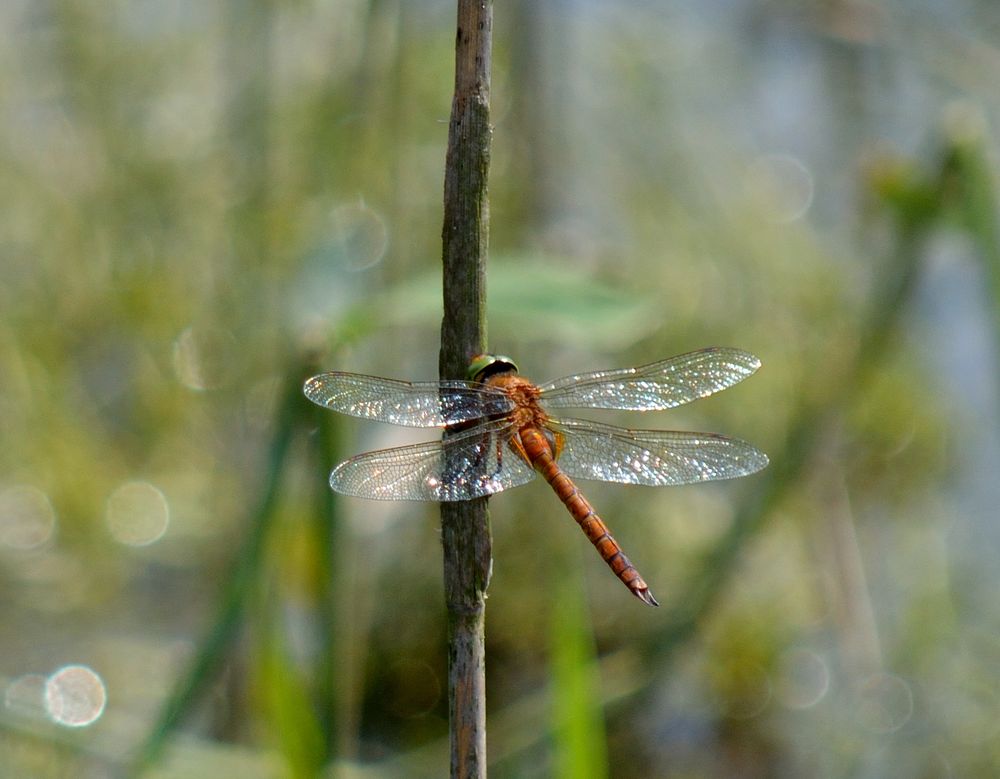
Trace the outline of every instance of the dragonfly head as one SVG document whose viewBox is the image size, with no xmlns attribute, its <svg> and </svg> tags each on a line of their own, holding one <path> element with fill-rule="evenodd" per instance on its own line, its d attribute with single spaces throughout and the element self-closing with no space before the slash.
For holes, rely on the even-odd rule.
<svg viewBox="0 0 1000 779">
<path fill-rule="evenodd" d="M 511 372 L 517 372 L 517 366 L 511 358 L 502 355 L 482 354 L 473 358 L 467 369 L 467 378 L 472 381 L 481 382 L 490 376 L 500 373 Z"/>
</svg>

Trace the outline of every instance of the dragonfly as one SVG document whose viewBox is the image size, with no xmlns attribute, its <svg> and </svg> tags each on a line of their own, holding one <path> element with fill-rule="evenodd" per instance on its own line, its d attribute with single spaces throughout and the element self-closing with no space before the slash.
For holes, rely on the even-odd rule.
<svg viewBox="0 0 1000 779">
<path fill-rule="evenodd" d="M 473 357 L 464 380 L 409 382 L 345 372 L 327 372 L 306 380 L 303 393 L 316 404 L 355 417 L 406 426 L 443 429 L 441 440 L 362 453 L 335 466 L 329 479 L 332 490 L 348 496 L 380 500 L 462 501 L 486 497 L 529 482 L 539 474 L 552 488 L 609 567 L 634 595 L 648 605 L 659 605 L 644 580 L 573 479 L 653 486 L 668 486 L 739 477 L 755 473 L 768 465 L 767 455 L 745 441 L 712 433 L 624 428 L 582 419 L 555 416 L 552 411 L 568 408 L 650 411 L 670 409 L 727 389 L 753 374 L 762 365 L 755 355 L 734 348 L 710 347 L 637 367 L 575 374 L 538 385 L 520 374 L 515 363 L 507 356 L 486 354 Z"/>
</svg>

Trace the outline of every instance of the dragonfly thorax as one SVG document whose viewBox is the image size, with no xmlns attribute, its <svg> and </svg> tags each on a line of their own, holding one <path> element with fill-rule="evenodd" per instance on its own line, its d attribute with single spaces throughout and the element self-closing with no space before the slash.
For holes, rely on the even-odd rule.
<svg viewBox="0 0 1000 779">
<path fill-rule="evenodd" d="M 502 389 L 512 401 L 514 407 L 510 414 L 513 427 L 519 431 L 527 427 L 532 427 L 542 429 L 548 421 L 548 416 L 542 408 L 539 402 L 541 394 L 541 389 L 529 380 L 513 372 L 507 372 L 494 375 L 488 378 L 485 384 Z"/>
</svg>

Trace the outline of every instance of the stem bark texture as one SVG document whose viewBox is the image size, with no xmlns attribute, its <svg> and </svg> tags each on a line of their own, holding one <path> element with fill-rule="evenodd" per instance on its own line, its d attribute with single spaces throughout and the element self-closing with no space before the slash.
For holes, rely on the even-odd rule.
<svg viewBox="0 0 1000 779">
<path fill-rule="evenodd" d="M 449 128 L 444 189 L 443 257 L 443 316 L 439 370 L 442 379 L 463 378 L 471 357 L 486 350 L 486 293 L 485 286 L 489 220 L 487 185 L 492 131 L 489 121 L 490 79 L 492 36 L 492 0 L 458 0 L 455 85 Z M 449 669 L 449 711 L 452 777 L 486 777 L 484 625 L 485 597 L 491 570 L 491 536 L 486 498 L 473 501 L 441 504 L 445 599 L 448 613 Z"/>
</svg>

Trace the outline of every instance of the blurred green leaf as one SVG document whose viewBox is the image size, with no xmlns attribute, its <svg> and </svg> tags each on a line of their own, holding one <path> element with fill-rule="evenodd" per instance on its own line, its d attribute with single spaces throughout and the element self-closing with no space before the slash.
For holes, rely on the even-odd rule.
<svg viewBox="0 0 1000 779">
<path fill-rule="evenodd" d="M 654 331 L 660 324 L 658 309 L 644 292 L 624 287 L 616 287 L 595 277 L 592 273 L 553 257 L 532 255 L 493 258 L 487 279 L 490 332 L 513 334 L 521 341 L 543 340 L 596 349 L 616 349 L 630 344 Z M 350 309 L 335 326 L 340 341 L 358 339 L 377 329 L 389 326 L 405 327 L 417 324 L 436 324 L 440 319 L 441 296 L 439 271 L 434 270 L 402 282 Z"/>
<path fill-rule="evenodd" d="M 268 733 L 285 757 L 295 779 L 314 779 L 325 762 L 324 736 L 305 685 L 291 662 L 285 645 L 284 628 L 280 620 L 271 619 L 266 627 L 257 658 L 256 672 L 262 698 L 264 721 L 268 727 Z M 267 613 L 274 615 L 276 609 L 270 608 Z"/>
<path fill-rule="evenodd" d="M 567 566 L 550 581 L 551 602 L 550 651 L 553 738 L 555 747 L 553 775 L 565 779 L 599 779 L 609 774 L 599 671 L 596 656 L 593 629 L 587 612 L 582 579 L 578 566 Z"/>
</svg>

